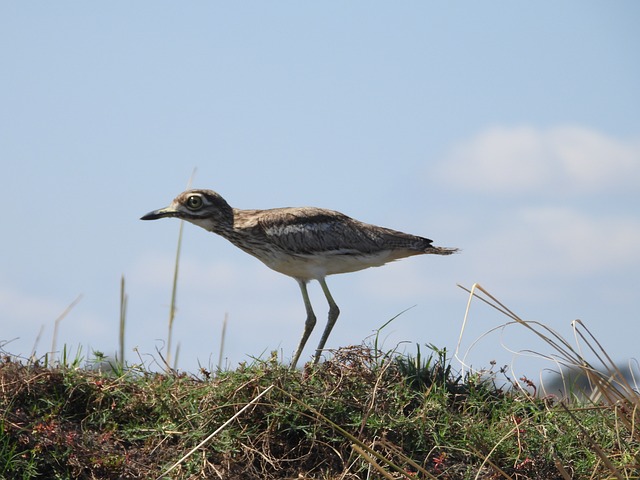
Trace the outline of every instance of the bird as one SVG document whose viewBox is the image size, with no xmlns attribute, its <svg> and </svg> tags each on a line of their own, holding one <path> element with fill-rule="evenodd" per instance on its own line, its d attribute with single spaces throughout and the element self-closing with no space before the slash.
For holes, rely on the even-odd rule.
<svg viewBox="0 0 640 480">
<path fill-rule="evenodd" d="M 362 222 L 337 211 L 313 207 L 293 207 L 262 209 L 233 209 L 219 193 L 205 189 L 190 189 L 179 194 L 167 207 L 152 211 L 142 216 L 140 220 L 153 220 L 169 217 L 174 217 L 191 223 L 225 238 L 238 248 L 262 261 L 266 266 L 297 281 L 301 292 L 306 312 L 306 318 L 303 333 L 290 365 L 294 370 L 317 320 L 310 301 L 307 285 L 312 279 L 318 281 L 329 305 L 328 320 L 315 353 L 313 365 L 318 363 L 328 338 L 341 312 L 329 290 L 325 278 L 330 275 L 353 272 L 382 265 L 402 258 L 424 254 L 448 255 L 456 253 L 459 249 L 433 246 L 430 239 Z"/>
</svg>

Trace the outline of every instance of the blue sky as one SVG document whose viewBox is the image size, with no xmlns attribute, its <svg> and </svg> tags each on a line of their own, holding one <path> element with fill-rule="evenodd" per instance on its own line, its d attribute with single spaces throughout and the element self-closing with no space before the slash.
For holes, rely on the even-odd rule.
<svg viewBox="0 0 640 480">
<path fill-rule="evenodd" d="M 0 187 L 4 201 L 0 280 L 0 338 L 9 353 L 28 355 L 44 325 L 37 351 L 50 349 L 54 320 L 81 293 L 83 298 L 60 323 L 58 343 L 112 353 L 117 345 L 120 276 L 126 276 L 128 296 L 127 359 L 150 361 L 165 340 L 178 221 L 140 222 L 140 215 L 168 204 L 186 185 L 195 167 L 194 186 L 215 189 L 238 208 L 314 205 L 338 210 L 361 220 L 433 238 L 436 245 L 461 247 L 462 254 L 452 257 L 419 257 L 352 274 L 329 277 L 328 284 L 342 312 L 327 347 L 358 344 L 390 318 L 413 305 L 384 331 L 385 347 L 430 343 L 455 350 L 468 297 L 455 285 L 480 283 L 525 319 L 542 321 L 570 338 L 570 321 L 582 318 L 617 360 L 637 357 L 640 222 L 640 43 L 638 2 L 402 2 L 111 2 L 107 5 L 64 2 L 3 2 L 0 6 Z M 181 346 L 179 367 L 191 371 L 217 362 L 223 317 L 230 316 L 224 353 L 230 365 L 279 349 L 285 361 L 292 357 L 306 317 L 297 285 L 210 233 L 185 224 L 175 337 Z M 482 337 L 466 359 L 476 367 L 509 363 L 531 375 L 549 366 L 509 350 L 545 349 L 520 328 L 481 337 L 506 319 L 479 305 L 472 312 L 462 346 Z M 328 309 L 317 282 L 309 287 L 319 322 L 302 359 L 310 359 Z"/>
</svg>

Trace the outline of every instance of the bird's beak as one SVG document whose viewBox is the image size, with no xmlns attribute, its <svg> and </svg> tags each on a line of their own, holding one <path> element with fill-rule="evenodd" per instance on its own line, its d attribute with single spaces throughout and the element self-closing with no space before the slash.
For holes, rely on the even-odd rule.
<svg viewBox="0 0 640 480">
<path fill-rule="evenodd" d="M 153 220 L 161 218 L 168 217 L 176 216 L 177 212 L 173 206 L 169 206 L 164 208 L 152 211 L 148 213 L 141 217 L 141 220 Z"/>
</svg>

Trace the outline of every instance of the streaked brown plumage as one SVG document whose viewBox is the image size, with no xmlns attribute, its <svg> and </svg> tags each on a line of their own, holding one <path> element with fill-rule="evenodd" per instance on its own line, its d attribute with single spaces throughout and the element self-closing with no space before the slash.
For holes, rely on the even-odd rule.
<svg viewBox="0 0 640 480">
<path fill-rule="evenodd" d="M 314 207 L 278 208 L 263 210 L 245 210 L 232 208 L 219 194 L 210 190 L 189 190 L 178 195 L 168 207 L 153 211 L 143 216 L 142 220 L 151 220 L 165 217 L 175 217 L 185 220 L 222 236 L 241 249 L 257 258 L 272 269 L 296 279 L 300 286 L 307 314 L 304 332 L 292 362 L 294 368 L 316 322 L 307 291 L 307 282 L 314 279 L 319 281 L 330 307 L 328 321 L 315 354 L 314 363 L 318 362 L 327 339 L 339 314 L 339 310 L 328 289 L 325 279 L 327 275 L 350 272 L 381 265 L 394 260 L 415 255 L 426 254 L 448 255 L 457 252 L 455 248 L 434 247 L 430 239 L 364 223 L 338 212 Z"/>
</svg>

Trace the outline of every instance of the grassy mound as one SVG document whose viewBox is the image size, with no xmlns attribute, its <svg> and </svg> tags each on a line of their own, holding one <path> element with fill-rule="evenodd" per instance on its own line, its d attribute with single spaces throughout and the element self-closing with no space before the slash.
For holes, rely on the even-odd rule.
<svg viewBox="0 0 640 480">
<path fill-rule="evenodd" d="M 215 374 L 203 370 L 197 375 L 151 373 L 140 367 L 103 371 L 65 366 L 46 367 L 6 356 L 0 364 L 0 478 L 54 478 L 119 479 L 123 478 L 320 479 L 393 479 L 397 478 L 496 479 L 637 478 L 640 453 L 640 439 L 636 427 L 627 428 L 620 416 L 639 417 L 633 403 L 612 405 L 568 404 L 535 397 L 532 392 L 497 384 L 497 372 L 461 377 L 452 370 L 442 350 L 428 357 L 381 354 L 363 346 L 338 350 L 331 359 L 313 368 L 293 372 L 273 358 Z"/>
</svg>

